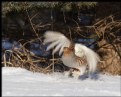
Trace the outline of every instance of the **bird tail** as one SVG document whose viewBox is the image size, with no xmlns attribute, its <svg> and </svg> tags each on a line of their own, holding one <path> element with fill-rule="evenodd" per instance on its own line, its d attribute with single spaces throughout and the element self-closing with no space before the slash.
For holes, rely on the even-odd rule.
<svg viewBox="0 0 121 97">
<path fill-rule="evenodd" d="M 100 58 L 97 53 L 92 50 L 89 48 L 81 44 L 75 44 L 75 54 L 78 56 L 82 57 L 82 56 L 79 52 L 83 53 L 86 57 L 87 59 L 87 64 L 89 67 L 89 72 L 95 72 L 97 68 L 97 64 L 100 60 Z"/>
<path fill-rule="evenodd" d="M 53 49 L 53 53 L 52 51 L 53 54 L 57 52 L 58 51 L 59 51 L 59 55 L 61 55 L 63 51 L 64 46 L 65 47 L 69 47 L 71 43 L 69 39 L 68 38 L 64 36 L 65 35 L 59 32 L 52 31 L 48 31 L 46 32 L 45 32 L 44 36 L 45 40 L 44 38 L 44 44 L 50 43 L 49 44 L 47 48 L 47 51 L 51 49 Z"/>
</svg>

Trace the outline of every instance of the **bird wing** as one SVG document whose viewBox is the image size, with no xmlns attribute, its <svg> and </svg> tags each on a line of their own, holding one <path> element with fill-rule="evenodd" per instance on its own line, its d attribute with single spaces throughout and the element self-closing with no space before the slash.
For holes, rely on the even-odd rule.
<svg viewBox="0 0 121 97">
<path fill-rule="evenodd" d="M 89 70 L 90 72 L 94 72 L 96 70 L 97 66 L 97 64 L 100 60 L 100 58 L 97 53 L 93 51 L 93 50 L 89 48 L 84 45 L 76 43 L 75 46 L 75 55 L 79 56 L 80 57 L 85 56 L 87 60 L 87 64 L 89 65 Z"/>
<path fill-rule="evenodd" d="M 44 37 L 45 39 L 44 39 L 44 44 L 51 43 L 48 45 L 48 47 L 47 47 L 47 52 L 48 50 L 53 49 L 53 52 L 52 53 L 54 54 L 54 53 L 56 53 L 57 51 L 59 51 L 59 55 L 61 55 L 63 51 L 63 49 L 64 47 L 69 47 L 71 43 L 71 41 L 66 36 L 64 36 L 65 35 L 59 32 L 55 32 L 55 31 L 47 31 L 47 32 L 45 32 Z M 54 48 L 54 49 L 53 48 Z"/>
</svg>

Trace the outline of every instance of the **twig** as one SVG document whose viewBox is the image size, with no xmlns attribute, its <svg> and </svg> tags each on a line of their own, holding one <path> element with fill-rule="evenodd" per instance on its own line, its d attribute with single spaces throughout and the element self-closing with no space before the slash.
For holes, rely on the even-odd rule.
<svg viewBox="0 0 121 97">
<path fill-rule="evenodd" d="M 37 33 L 32 23 L 31 19 L 27 10 L 26 9 L 27 15 L 28 17 L 33 30 L 34 31 L 36 36 L 37 36 L 40 41 L 41 42 L 42 42 Z"/>
</svg>

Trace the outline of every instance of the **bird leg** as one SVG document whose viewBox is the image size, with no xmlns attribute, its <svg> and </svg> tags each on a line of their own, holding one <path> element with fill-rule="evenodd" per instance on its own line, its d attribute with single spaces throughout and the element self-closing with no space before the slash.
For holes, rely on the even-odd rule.
<svg viewBox="0 0 121 97">
<path fill-rule="evenodd" d="M 76 68 L 71 68 L 69 71 L 69 77 L 79 76 L 80 72 L 80 70 Z"/>
</svg>

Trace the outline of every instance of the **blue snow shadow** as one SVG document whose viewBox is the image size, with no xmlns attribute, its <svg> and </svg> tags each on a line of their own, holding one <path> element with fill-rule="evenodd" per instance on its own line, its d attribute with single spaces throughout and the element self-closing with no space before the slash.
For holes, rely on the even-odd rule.
<svg viewBox="0 0 121 97">
<path fill-rule="evenodd" d="M 78 79 L 83 80 L 87 79 L 88 78 L 96 80 L 99 79 L 99 73 L 97 72 L 93 72 L 95 73 L 89 73 L 91 74 L 85 73 L 85 74 L 78 77 Z"/>
</svg>

